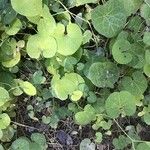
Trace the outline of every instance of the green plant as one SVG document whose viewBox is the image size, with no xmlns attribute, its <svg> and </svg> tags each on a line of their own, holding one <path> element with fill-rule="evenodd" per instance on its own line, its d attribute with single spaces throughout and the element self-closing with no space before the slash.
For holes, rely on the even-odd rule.
<svg viewBox="0 0 150 150">
<path fill-rule="evenodd" d="M 26 120 L 30 119 L 34 123 L 44 124 L 50 128 L 56 130 L 59 126 L 59 122 L 67 118 L 72 118 L 73 122 L 81 127 L 90 126 L 94 133 L 93 137 L 88 137 L 82 140 L 80 145 L 80 149 L 95 149 L 96 145 L 102 142 L 109 136 L 113 137 L 112 144 L 116 149 L 122 149 L 127 148 L 136 150 L 145 149 L 149 149 L 149 141 L 143 141 L 141 137 L 136 134 L 131 134 L 131 131 L 125 129 L 126 127 L 120 126 L 119 119 L 123 120 L 128 119 L 137 119 L 141 124 L 150 125 L 150 103 L 149 98 L 150 90 L 149 86 L 150 68 L 150 33 L 149 29 L 150 21 L 150 2 L 147 0 L 71 0 L 21 0 L 0 0 L 0 140 L 1 142 L 0 149 L 21 149 L 35 149 L 44 150 L 48 147 L 46 139 L 42 133 L 32 133 L 30 140 L 27 135 L 20 137 L 21 133 L 18 134 L 17 126 L 25 127 L 38 130 L 36 128 L 16 122 L 18 115 L 18 110 L 22 109 L 20 103 L 24 105 L 25 110 L 23 118 Z M 114 134 L 114 127 L 116 124 L 121 133 Z M 14 134 L 19 135 L 16 140 Z M 4 143 L 12 141 L 12 144 Z"/>
</svg>

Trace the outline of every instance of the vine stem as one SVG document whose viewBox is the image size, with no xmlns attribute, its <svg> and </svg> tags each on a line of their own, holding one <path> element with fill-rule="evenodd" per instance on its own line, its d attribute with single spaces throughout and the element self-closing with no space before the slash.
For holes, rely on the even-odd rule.
<svg viewBox="0 0 150 150">
<path fill-rule="evenodd" d="M 13 121 L 11 121 L 12 123 L 16 125 L 21 127 L 28 128 L 36 130 L 40 130 L 39 129 L 31 126 L 26 125 Z"/>
</svg>

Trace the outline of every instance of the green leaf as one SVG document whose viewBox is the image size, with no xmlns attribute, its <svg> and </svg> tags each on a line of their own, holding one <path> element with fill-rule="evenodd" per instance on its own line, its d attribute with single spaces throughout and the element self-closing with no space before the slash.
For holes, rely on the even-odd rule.
<svg viewBox="0 0 150 150">
<path fill-rule="evenodd" d="M 10 25 L 11 26 L 6 28 L 6 33 L 9 35 L 15 35 L 17 33 L 19 33 L 17 32 L 21 29 L 22 25 L 21 21 L 18 19 L 17 19 Z"/>
<path fill-rule="evenodd" d="M 3 62 L 2 63 L 3 66 L 7 68 L 11 68 L 18 64 L 20 60 L 21 56 L 20 52 L 16 52 L 11 60 L 10 60 Z"/>
<path fill-rule="evenodd" d="M 30 17 L 40 15 L 42 10 L 42 0 L 31 0 L 33 1 L 29 0 L 22 0 L 20 3 L 20 0 L 11 0 L 11 3 L 14 10 L 20 14 L 26 16 Z"/>
<path fill-rule="evenodd" d="M 0 129 L 4 129 L 8 127 L 10 125 L 10 121 L 11 121 L 9 116 L 7 115 L 9 114 L 3 113 L 1 114 L 0 115 Z"/>
<path fill-rule="evenodd" d="M 150 125 L 150 112 L 148 113 L 147 113 L 143 116 L 144 120 L 147 125 Z"/>
<path fill-rule="evenodd" d="M 149 78 L 150 76 L 150 64 L 145 64 L 144 67 L 144 72 Z"/>
<path fill-rule="evenodd" d="M 3 146 L 0 144 L 0 150 L 4 150 Z"/>
<path fill-rule="evenodd" d="M 144 32 L 143 42 L 149 46 L 150 46 L 150 32 Z"/>
<path fill-rule="evenodd" d="M 95 8 L 92 12 L 92 22 L 94 26 L 95 29 L 101 34 L 109 38 L 116 36 L 118 33 L 124 26 L 126 22 L 126 16 L 124 8 L 120 3 L 119 0 L 108 0 L 104 5 L 100 5 Z"/>
<path fill-rule="evenodd" d="M 150 142 L 145 142 L 138 144 L 138 145 L 136 149 L 137 150 L 149 150 L 150 148 Z"/>
<path fill-rule="evenodd" d="M 62 100 L 65 100 L 69 97 L 67 96 L 71 96 L 71 98 L 72 98 L 74 99 L 71 99 L 76 101 L 80 99 L 81 97 L 81 92 L 82 94 L 84 90 L 84 86 L 85 84 L 83 78 L 79 75 L 75 73 L 69 73 L 67 74 L 66 72 L 65 76 L 64 76 L 60 79 L 55 76 L 53 77 L 52 82 L 52 87 L 54 96 Z M 73 94 L 77 94 L 76 96 Z M 75 96 L 72 97 L 72 95 L 73 95 Z"/>
<path fill-rule="evenodd" d="M 119 71 L 116 65 L 110 62 L 96 62 L 98 63 L 93 63 L 89 69 L 88 77 L 95 86 L 100 87 L 108 87 L 113 88 L 114 83 L 117 82 L 117 81 L 119 77 Z"/>
<path fill-rule="evenodd" d="M 90 3 L 95 3 L 99 1 L 97 0 L 76 0 L 76 6 L 78 6 Z"/>
<path fill-rule="evenodd" d="M 131 62 L 132 58 L 132 56 L 130 52 L 129 51 L 129 50 L 131 47 L 130 43 L 126 40 L 124 39 L 121 39 L 117 40 L 113 46 L 112 50 L 112 54 L 115 61 L 116 61 L 120 64 L 126 64 L 130 62 Z"/>
<path fill-rule="evenodd" d="M 136 105 L 134 96 L 129 93 L 130 92 L 124 91 L 120 91 L 122 92 L 115 92 L 111 94 L 110 95 L 107 99 L 105 105 L 106 111 L 109 116 L 113 118 L 117 118 L 121 114 L 125 115 L 130 116 L 134 114 L 136 110 Z"/>
<path fill-rule="evenodd" d="M 23 82 L 25 81 L 20 81 L 19 84 L 21 88 L 27 95 L 32 96 L 36 95 L 37 92 L 36 89 L 30 82 L 27 81 Z"/>
<path fill-rule="evenodd" d="M 119 2 L 124 6 L 127 17 L 128 16 L 132 15 L 131 14 L 136 12 L 140 7 L 143 2 L 143 0 L 120 0 Z"/>
<path fill-rule="evenodd" d="M 90 139 L 86 138 L 85 139 L 81 141 L 80 146 L 80 150 L 95 150 L 95 144 L 93 142 L 92 143 Z"/>
<path fill-rule="evenodd" d="M 40 70 L 38 71 L 36 71 L 33 75 L 32 79 L 33 79 L 34 84 L 43 84 L 46 80 L 47 79 L 43 76 L 43 72 Z"/>
<path fill-rule="evenodd" d="M 44 135 L 39 133 L 33 133 L 31 136 L 31 140 L 40 145 L 43 147 L 45 147 L 46 143 L 46 139 Z"/>
<path fill-rule="evenodd" d="M 141 16 L 145 19 L 147 24 L 150 25 L 150 6 L 148 4 L 147 2 L 147 4 L 143 4 L 140 10 L 141 14 Z"/>
<path fill-rule="evenodd" d="M 135 73 L 134 71 L 131 77 L 127 76 L 126 76 L 121 80 L 121 84 L 122 88 L 121 89 L 125 90 L 131 93 L 132 95 L 140 97 L 138 96 L 140 96 L 146 91 L 148 84 L 147 86 L 147 81 L 145 77 L 142 73 L 143 72 L 137 71 Z"/>
<path fill-rule="evenodd" d="M 7 90 L 2 87 L 0 87 L 0 106 L 4 105 L 6 102 L 10 100 L 9 94 Z"/>
<path fill-rule="evenodd" d="M 123 136 L 125 135 L 121 135 L 117 138 L 114 138 L 113 141 L 113 145 L 114 145 L 116 150 L 120 150 L 125 149 L 130 143 L 131 145 L 131 140 L 127 137 Z"/>
<path fill-rule="evenodd" d="M 76 91 L 74 91 L 71 96 L 71 100 L 73 101 L 77 101 L 81 99 L 80 98 L 83 96 L 83 92 L 78 90 Z"/>
<path fill-rule="evenodd" d="M 77 112 L 75 115 L 75 120 L 77 124 L 82 125 L 86 125 L 90 123 L 91 121 L 95 120 L 96 114 L 95 110 L 92 106 L 88 104 L 88 105 L 85 106 L 83 111 Z"/>
<path fill-rule="evenodd" d="M 29 139 L 23 138 L 19 138 L 13 142 L 11 146 L 11 149 L 14 150 L 30 150 L 29 145 L 30 147 L 30 144 L 28 140 Z"/>
<path fill-rule="evenodd" d="M 74 54 L 79 48 L 81 46 L 83 39 L 81 30 L 77 24 L 70 23 L 69 26 L 68 24 L 65 30 L 65 26 L 62 24 L 58 23 L 56 28 L 56 32 L 55 30 L 54 35 L 56 39 L 58 48 L 57 52 L 62 55 L 66 56 Z"/>
<path fill-rule="evenodd" d="M 26 49 L 29 56 L 32 58 L 38 59 L 40 56 L 41 55 L 46 58 L 50 58 L 54 56 L 57 50 L 57 46 L 56 41 L 52 36 L 37 34 L 35 35 L 33 35 L 29 37 L 27 44 L 27 49 Z"/>
<path fill-rule="evenodd" d="M 102 141 L 102 133 L 100 132 L 96 132 L 95 136 L 96 136 L 95 142 L 97 143 L 101 143 Z"/>
<path fill-rule="evenodd" d="M 54 30 L 56 27 L 56 23 L 52 15 L 50 14 L 49 9 L 45 4 L 44 7 L 42 11 L 43 11 L 41 16 L 43 17 L 39 20 L 37 28 L 39 32 L 39 34 L 44 35 L 42 36 L 47 35 L 51 35 L 54 31 Z"/>
<path fill-rule="evenodd" d="M 145 59 L 146 63 L 150 65 L 150 50 L 146 50 L 145 55 Z"/>
</svg>

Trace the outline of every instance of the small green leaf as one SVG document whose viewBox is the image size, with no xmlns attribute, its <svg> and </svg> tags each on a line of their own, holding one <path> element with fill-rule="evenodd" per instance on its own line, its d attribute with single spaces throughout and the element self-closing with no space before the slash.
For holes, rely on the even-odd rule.
<svg viewBox="0 0 150 150">
<path fill-rule="evenodd" d="M 19 138 L 13 142 L 11 146 L 11 149 L 14 150 L 30 150 L 29 146 L 30 144 L 28 140 L 29 139 L 23 138 Z"/>
<path fill-rule="evenodd" d="M 73 101 L 77 101 L 80 100 L 81 96 L 82 98 L 83 92 L 78 90 L 76 91 L 74 91 L 71 96 L 71 100 Z"/>
<path fill-rule="evenodd" d="M 130 92 L 124 91 L 120 91 L 122 92 L 115 92 L 111 94 L 110 95 L 107 99 L 105 105 L 106 111 L 109 116 L 113 118 L 115 118 L 119 117 L 120 113 L 124 115 L 130 116 L 134 114 L 136 110 L 136 105 L 134 96 L 129 93 Z"/>
<path fill-rule="evenodd" d="M 1 114 L 0 115 L 0 129 L 4 129 L 8 127 L 10 123 L 10 121 L 11 121 L 9 116 L 7 115 L 9 114 L 3 113 Z"/>
<path fill-rule="evenodd" d="M 84 111 L 78 112 L 75 114 L 75 120 L 77 124 L 82 125 L 86 125 L 90 123 L 91 121 L 95 120 L 96 114 L 95 110 L 92 106 L 88 104 L 88 106 L 87 104 L 84 108 Z"/>
<path fill-rule="evenodd" d="M 19 33 L 17 32 L 21 29 L 22 25 L 21 21 L 18 19 L 17 19 L 13 22 L 12 23 L 9 28 L 8 26 L 6 29 L 6 33 L 9 35 L 16 35 L 14 34 Z"/>
<path fill-rule="evenodd" d="M 7 68 L 11 68 L 18 64 L 20 60 L 21 56 L 20 52 L 16 52 L 11 60 L 10 60 L 3 62 L 2 63 L 3 66 Z"/>
<path fill-rule="evenodd" d="M 145 64 L 144 67 L 144 72 L 149 78 L 150 76 L 150 64 Z"/>
<path fill-rule="evenodd" d="M 80 150 L 95 150 L 95 145 L 92 141 L 91 143 L 91 140 L 87 138 L 83 140 L 82 140 L 80 144 Z"/>
<path fill-rule="evenodd" d="M 97 143 L 101 143 L 102 141 L 102 133 L 100 132 L 96 132 L 95 136 L 96 136 L 95 142 Z"/>
<path fill-rule="evenodd" d="M 150 32 L 146 32 L 144 33 L 143 42 L 149 46 L 150 46 Z"/>
<path fill-rule="evenodd" d="M 30 96 L 32 96 L 36 95 L 37 91 L 36 93 L 36 89 L 30 82 L 26 81 L 24 81 L 26 82 L 23 81 L 19 82 L 20 86 L 25 93 Z"/>
<path fill-rule="evenodd" d="M 4 105 L 6 102 L 10 100 L 9 94 L 7 90 L 2 87 L 0 87 L 0 106 Z"/>
<path fill-rule="evenodd" d="M 124 39 L 121 39 L 117 40 L 113 46 L 112 51 L 113 58 L 120 64 L 126 64 L 130 62 L 131 62 L 132 58 L 132 56 L 130 52 L 129 51 L 129 50 L 131 47 L 130 43 L 126 40 Z"/>
</svg>

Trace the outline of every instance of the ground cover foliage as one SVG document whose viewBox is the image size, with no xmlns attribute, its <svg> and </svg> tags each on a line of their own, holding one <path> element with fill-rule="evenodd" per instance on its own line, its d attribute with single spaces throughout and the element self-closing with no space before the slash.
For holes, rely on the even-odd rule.
<svg viewBox="0 0 150 150">
<path fill-rule="evenodd" d="M 99 150 L 103 149 L 130 150 L 150 150 L 150 90 L 149 86 L 150 76 L 150 0 L 42 0 L 0 0 L 0 150 L 44 150 L 48 149 L 59 150 L 67 149 L 76 150 Z"/>
</svg>

